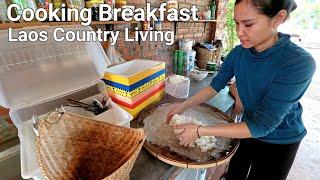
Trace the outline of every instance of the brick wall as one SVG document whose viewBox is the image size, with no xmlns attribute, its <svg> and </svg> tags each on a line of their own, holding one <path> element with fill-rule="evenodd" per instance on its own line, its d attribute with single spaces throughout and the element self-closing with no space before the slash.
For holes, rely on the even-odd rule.
<svg viewBox="0 0 320 180">
<path fill-rule="evenodd" d="M 216 27 L 216 23 L 190 22 L 172 22 L 166 21 L 162 23 L 162 31 L 171 30 L 175 32 L 175 43 L 170 46 L 166 45 L 165 42 L 125 42 L 124 37 L 124 28 L 131 28 L 133 34 L 135 24 L 115 25 L 113 29 L 121 31 L 120 36 L 115 46 L 116 50 L 120 52 L 122 56 L 125 60 L 130 60 L 142 58 L 145 59 L 163 61 L 166 63 L 166 67 L 167 73 L 172 73 L 172 65 L 173 53 L 178 47 L 178 39 L 189 38 L 195 39 L 196 42 L 209 41 L 213 40 L 215 36 Z M 207 11 L 212 0 L 178 0 L 179 4 L 179 8 L 190 8 L 194 4 L 196 5 L 200 13 Z M 160 3 L 165 2 L 160 0 L 127 0 L 128 5 L 133 5 L 137 7 L 145 7 L 145 3 L 147 2 L 151 3 L 152 7 L 159 7 Z"/>
</svg>

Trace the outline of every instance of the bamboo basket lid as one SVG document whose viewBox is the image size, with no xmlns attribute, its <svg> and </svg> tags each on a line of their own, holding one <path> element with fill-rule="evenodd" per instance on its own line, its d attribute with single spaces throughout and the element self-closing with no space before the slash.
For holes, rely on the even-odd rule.
<svg viewBox="0 0 320 180">
<path fill-rule="evenodd" d="M 37 157 L 42 172 L 45 178 L 54 180 L 65 179 L 118 179 L 116 180 L 128 179 L 131 170 L 145 140 L 145 135 L 143 129 L 134 129 L 118 126 L 103 122 L 90 119 L 65 112 L 55 112 L 49 114 L 40 121 L 39 130 L 39 135 L 36 141 Z"/>
<path fill-rule="evenodd" d="M 212 159 L 208 161 L 204 162 L 197 162 L 179 154 L 175 152 L 170 151 L 168 147 L 164 147 L 156 145 L 147 141 L 143 145 L 146 150 L 158 159 L 168 164 L 179 167 L 186 168 L 192 168 L 196 169 L 203 168 L 210 168 L 218 166 L 225 163 L 229 162 L 232 157 L 235 153 L 239 145 L 240 140 L 236 139 L 232 139 L 230 145 L 230 151 L 221 157 L 217 159 Z M 140 114 L 138 118 L 138 126 L 143 129 L 145 121 L 144 120 L 158 107 L 162 104 L 168 103 L 164 101 L 157 104 L 154 104 L 143 110 Z M 217 114 L 223 120 L 231 123 L 233 120 L 228 116 L 220 110 L 208 104 L 203 103 L 198 106 L 201 106 L 207 108 Z"/>
</svg>

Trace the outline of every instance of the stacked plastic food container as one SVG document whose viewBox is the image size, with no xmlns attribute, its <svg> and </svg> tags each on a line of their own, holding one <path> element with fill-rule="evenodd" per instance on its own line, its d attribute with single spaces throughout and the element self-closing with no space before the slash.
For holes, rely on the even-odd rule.
<svg viewBox="0 0 320 180">
<path fill-rule="evenodd" d="M 164 95 L 165 64 L 164 62 L 145 60 L 134 60 L 126 63 L 111 67 L 107 69 L 105 76 L 105 81 L 107 88 L 108 93 L 111 98 L 115 102 L 131 114 L 134 118 L 138 116 L 139 112 L 149 105 L 157 102 L 161 100 Z"/>
</svg>

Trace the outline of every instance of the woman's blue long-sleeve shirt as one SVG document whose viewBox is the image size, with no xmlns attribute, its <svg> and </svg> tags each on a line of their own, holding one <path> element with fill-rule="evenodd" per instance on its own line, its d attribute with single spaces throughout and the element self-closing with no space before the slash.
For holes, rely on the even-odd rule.
<svg viewBox="0 0 320 180">
<path fill-rule="evenodd" d="M 232 77 L 235 76 L 237 83 L 237 89 L 244 108 L 244 112 L 243 121 L 245 121 L 253 138 L 256 138 L 262 141 L 277 144 L 289 144 L 301 141 L 306 134 L 306 130 L 302 121 L 302 107 L 299 100 L 303 95 L 310 83 L 316 67 L 315 61 L 309 53 L 290 41 L 290 36 L 285 34 L 279 33 L 279 39 L 274 46 L 262 52 L 258 52 L 253 49 L 245 49 L 240 45 L 234 48 L 227 57 L 222 66 L 220 71 L 216 77 L 212 80 L 211 87 L 218 92 L 225 87 Z"/>
</svg>

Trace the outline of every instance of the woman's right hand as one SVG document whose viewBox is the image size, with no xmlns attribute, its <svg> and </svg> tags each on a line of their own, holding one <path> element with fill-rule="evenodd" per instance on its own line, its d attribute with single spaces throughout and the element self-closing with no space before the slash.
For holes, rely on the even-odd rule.
<svg viewBox="0 0 320 180">
<path fill-rule="evenodd" d="M 243 112 L 243 105 L 240 98 L 237 90 L 236 84 L 234 81 L 234 83 L 229 85 L 229 89 L 231 94 L 233 97 L 235 101 L 235 103 L 233 111 L 234 114 L 239 114 Z"/>
<path fill-rule="evenodd" d="M 183 103 L 176 103 L 172 104 L 169 111 L 167 115 L 166 123 L 169 124 L 170 121 L 174 114 L 180 114 L 184 112 L 184 108 Z"/>
<path fill-rule="evenodd" d="M 235 100 L 235 105 L 234 106 L 233 113 L 235 113 L 237 115 L 242 113 L 243 111 L 243 107 L 242 103 L 240 99 L 236 99 L 238 100 Z"/>
<path fill-rule="evenodd" d="M 166 122 L 168 123 L 170 122 L 173 115 L 176 114 L 180 114 L 184 112 L 188 108 L 196 106 L 201 103 L 208 100 L 216 95 L 218 93 L 211 87 L 209 86 L 202 89 L 197 93 L 190 98 L 189 98 L 181 103 L 176 103 L 171 106 L 169 112 L 168 111 Z"/>
</svg>

